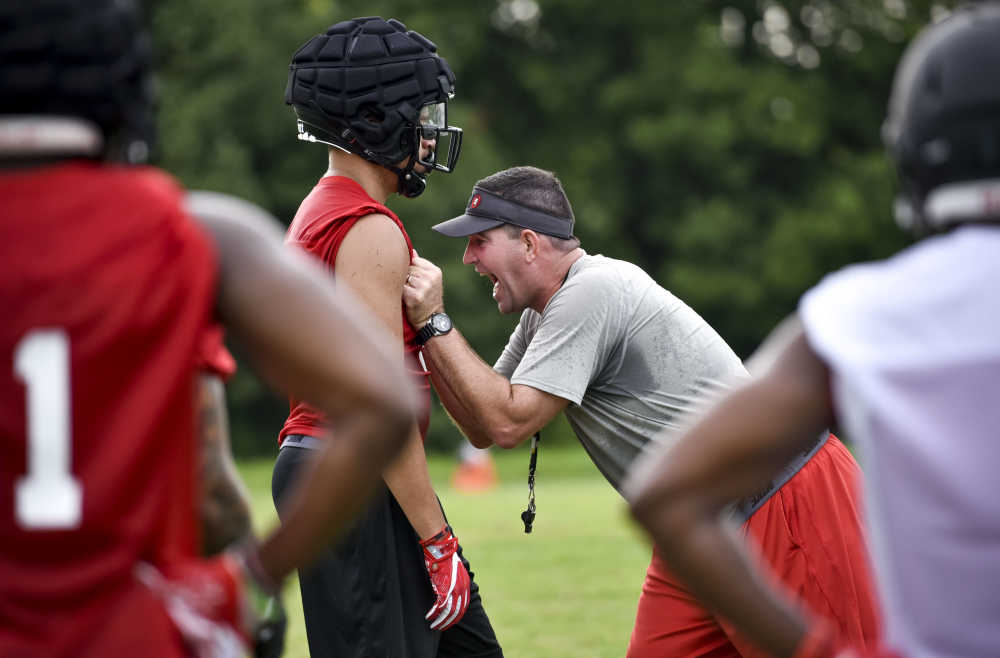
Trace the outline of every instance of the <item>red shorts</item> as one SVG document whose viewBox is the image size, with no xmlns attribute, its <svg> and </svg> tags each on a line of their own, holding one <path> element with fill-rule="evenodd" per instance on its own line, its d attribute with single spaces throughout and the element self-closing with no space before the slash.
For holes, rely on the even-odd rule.
<svg viewBox="0 0 1000 658">
<path fill-rule="evenodd" d="M 860 469 L 843 444 L 833 435 L 797 474 L 769 498 L 743 526 L 744 534 L 755 547 L 774 578 L 814 615 L 825 619 L 836 628 L 844 645 L 874 651 L 880 628 L 877 601 L 865 544 L 860 503 Z M 639 601 L 636 621 L 627 654 L 628 658 L 766 656 L 724 621 L 707 612 L 666 568 L 655 548 Z"/>
</svg>

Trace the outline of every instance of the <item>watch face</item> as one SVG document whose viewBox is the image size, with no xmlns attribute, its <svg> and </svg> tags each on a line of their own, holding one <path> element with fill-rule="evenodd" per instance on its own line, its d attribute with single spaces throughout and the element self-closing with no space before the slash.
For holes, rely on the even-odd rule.
<svg viewBox="0 0 1000 658">
<path fill-rule="evenodd" d="M 442 313 L 432 315 L 430 320 L 435 330 L 439 332 L 446 332 L 450 330 L 452 326 L 452 323 L 450 317 Z"/>
</svg>

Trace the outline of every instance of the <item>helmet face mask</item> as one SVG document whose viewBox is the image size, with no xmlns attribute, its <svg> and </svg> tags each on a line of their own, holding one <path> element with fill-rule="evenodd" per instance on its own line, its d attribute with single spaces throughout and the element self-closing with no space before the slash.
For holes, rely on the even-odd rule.
<svg viewBox="0 0 1000 658">
<path fill-rule="evenodd" d="M 414 139 L 419 144 L 416 155 L 416 162 L 428 171 L 435 170 L 447 173 L 453 171 L 460 153 L 462 140 L 462 130 L 454 126 L 449 126 L 447 120 L 447 102 L 437 102 L 427 104 L 421 108 L 419 116 L 419 124 L 414 127 Z M 425 157 L 423 152 L 422 143 L 433 140 L 434 145 Z M 442 152 L 446 156 L 442 162 L 439 157 Z"/>
<path fill-rule="evenodd" d="M 399 182 L 398 191 L 407 197 L 418 196 L 426 188 L 426 175 L 435 170 L 447 173 L 454 170 L 461 150 L 462 130 L 447 123 L 447 102 L 453 96 L 455 77 L 433 43 L 396 20 L 371 17 L 338 23 L 306 43 L 292 57 L 285 102 L 292 105 L 297 115 L 299 140 L 319 142 L 362 157 L 396 173 Z"/>
</svg>

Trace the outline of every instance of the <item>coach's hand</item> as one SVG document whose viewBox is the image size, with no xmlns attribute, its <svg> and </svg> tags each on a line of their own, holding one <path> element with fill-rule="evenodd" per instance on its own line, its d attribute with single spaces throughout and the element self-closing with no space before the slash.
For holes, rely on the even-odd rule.
<svg viewBox="0 0 1000 658">
<path fill-rule="evenodd" d="M 443 296 L 443 279 L 441 270 L 430 261 L 419 256 L 416 251 L 412 249 L 412 261 L 403 288 L 402 298 L 406 309 L 408 318 L 412 325 L 419 330 L 425 325 L 432 314 L 444 311 Z"/>
<path fill-rule="evenodd" d="M 458 554 L 458 543 L 450 528 L 446 525 L 442 530 L 432 537 L 420 542 L 423 549 L 425 565 L 436 597 L 436 601 L 424 618 L 431 621 L 430 628 L 436 630 L 444 630 L 452 626 L 462 618 L 469 604 L 470 588 L 470 579 L 467 571 Z"/>
</svg>

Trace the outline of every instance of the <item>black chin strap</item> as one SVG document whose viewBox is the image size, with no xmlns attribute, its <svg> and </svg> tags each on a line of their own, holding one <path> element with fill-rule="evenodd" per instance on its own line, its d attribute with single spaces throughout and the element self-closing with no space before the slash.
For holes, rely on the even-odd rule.
<svg viewBox="0 0 1000 658">
<path fill-rule="evenodd" d="M 532 525 L 535 518 L 535 495 L 534 488 L 538 449 L 538 444 L 540 440 L 540 431 L 534 434 L 531 441 L 531 449 L 528 480 L 529 490 L 528 506 L 526 510 L 521 513 L 521 518 L 524 524 L 526 534 L 532 533 Z"/>
<path fill-rule="evenodd" d="M 410 162 L 406 168 L 402 169 L 388 165 L 382 165 L 397 175 L 398 183 L 398 190 L 401 195 L 407 198 L 414 198 L 422 194 L 426 187 L 426 177 L 413 170 L 414 162 L 415 158 L 411 158 Z"/>
<path fill-rule="evenodd" d="M 385 164 L 382 165 L 397 175 L 398 183 L 398 192 L 406 198 L 414 198 L 422 194 L 426 188 L 426 176 L 415 171 L 414 168 L 419 160 L 419 153 L 420 141 L 419 134 L 415 134 L 414 141 L 415 145 L 410 155 L 409 160 L 405 168 L 399 168 L 391 165 Z"/>
</svg>

